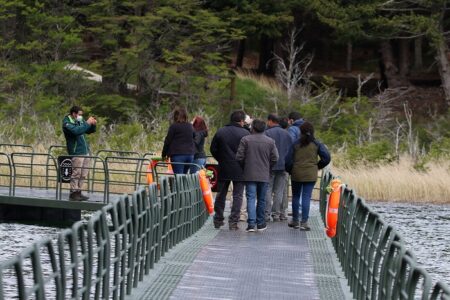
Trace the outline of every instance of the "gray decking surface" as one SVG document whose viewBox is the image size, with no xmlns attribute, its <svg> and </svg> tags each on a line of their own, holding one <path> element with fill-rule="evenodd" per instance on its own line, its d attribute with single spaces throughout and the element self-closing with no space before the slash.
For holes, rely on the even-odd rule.
<svg viewBox="0 0 450 300">
<path fill-rule="evenodd" d="M 311 218 L 312 232 L 305 232 L 288 228 L 286 222 L 269 223 L 269 230 L 257 233 L 245 233 L 246 223 L 240 223 L 240 231 L 229 231 L 227 225 L 216 231 L 210 221 L 195 235 L 172 249 L 157 266 L 152 274 L 140 284 L 129 299 L 294 299 L 350 299 L 351 295 L 347 287 L 330 242 L 324 233 L 323 225 L 316 211 Z"/>
</svg>

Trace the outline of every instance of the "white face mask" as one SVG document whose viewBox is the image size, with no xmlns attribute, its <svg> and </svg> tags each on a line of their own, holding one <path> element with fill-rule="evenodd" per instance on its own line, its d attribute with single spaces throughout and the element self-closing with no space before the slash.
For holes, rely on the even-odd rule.
<svg viewBox="0 0 450 300">
<path fill-rule="evenodd" d="M 83 120 L 83 116 L 79 115 L 78 117 L 77 115 L 77 121 L 81 122 Z"/>
</svg>

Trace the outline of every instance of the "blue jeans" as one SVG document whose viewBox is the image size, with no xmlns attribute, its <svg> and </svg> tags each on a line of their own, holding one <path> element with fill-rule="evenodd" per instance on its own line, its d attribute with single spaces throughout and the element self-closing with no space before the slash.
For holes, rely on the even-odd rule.
<svg viewBox="0 0 450 300">
<path fill-rule="evenodd" d="M 247 209 L 248 217 L 247 221 L 249 226 L 255 226 L 256 224 L 261 225 L 265 224 L 265 200 L 268 184 L 269 183 L 263 182 L 247 182 L 246 185 Z"/>
<path fill-rule="evenodd" d="M 316 182 L 298 182 L 292 181 L 292 207 L 293 221 L 299 221 L 300 200 L 301 198 L 301 206 L 302 212 L 301 216 L 302 216 L 301 222 L 307 222 L 309 218 L 310 204 L 312 192 Z"/>
<path fill-rule="evenodd" d="M 193 160 L 193 163 L 200 166 L 205 167 L 206 163 L 206 158 L 198 158 Z M 199 167 L 195 166 L 191 166 L 190 171 L 190 173 L 195 173 L 199 171 L 200 170 Z"/>
<path fill-rule="evenodd" d="M 171 162 L 178 163 L 192 163 L 194 158 L 194 155 L 172 155 L 170 158 Z M 186 174 L 189 172 L 190 166 L 191 165 L 173 164 L 172 163 L 173 172 L 176 174 Z"/>
</svg>

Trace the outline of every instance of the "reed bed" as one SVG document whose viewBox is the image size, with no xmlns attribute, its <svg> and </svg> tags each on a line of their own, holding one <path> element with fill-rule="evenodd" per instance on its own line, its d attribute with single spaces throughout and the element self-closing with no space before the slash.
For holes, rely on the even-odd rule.
<svg viewBox="0 0 450 300">
<path fill-rule="evenodd" d="M 358 165 L 351 167 L 334 167 L 332 170 L 333 174 L 339 176 L 350 188 L 354 188 L 359 195 L 367 200 L 397 202 L 422 203 L 445 204 L 450 204 L 450 161 L 441 161 L 428 163 L 426 166 L 426 171 L 421 171 L 415 170 L 413 161 L 404 157 L 399 163 L 386 164 L 375 166 Z"/>
</svg>

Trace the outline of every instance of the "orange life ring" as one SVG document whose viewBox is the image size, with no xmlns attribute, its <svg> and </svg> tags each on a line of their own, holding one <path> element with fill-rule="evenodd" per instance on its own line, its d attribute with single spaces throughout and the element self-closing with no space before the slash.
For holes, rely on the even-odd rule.
<svg viewBox="0 0 450 300">
<path fill-rule="evenodd" d="M 210 184 L 208 179 L 206 175 L 206 171 L 203 169 L 198 172 L 199 176 L 200 185 L 202 190 L 203 198 L 206 207 L 210 215 L 211 214 L 212 214 L 214 210 L 214 207 L 212 193 Z"/>
<path fill-rule="evenodd" d="M 326 232 L 327 236 L 331 238 L 336 235 L 336 230 L 338 219 L 338 214 L 340 198 L 342 184 L 340 179 L 337 178 L 332 180 L 330 185 L 331 189 L 330 195 L 328 200 L 326 214 Z"/>
<path fill-rule="evenodd" d="M 151 183 L 153 183 L 153 165 L 152 167 L 153 162 L 149 164 L 148 163 L 147 172 L 147 182 L 150 186 Z"/>
</svg>

